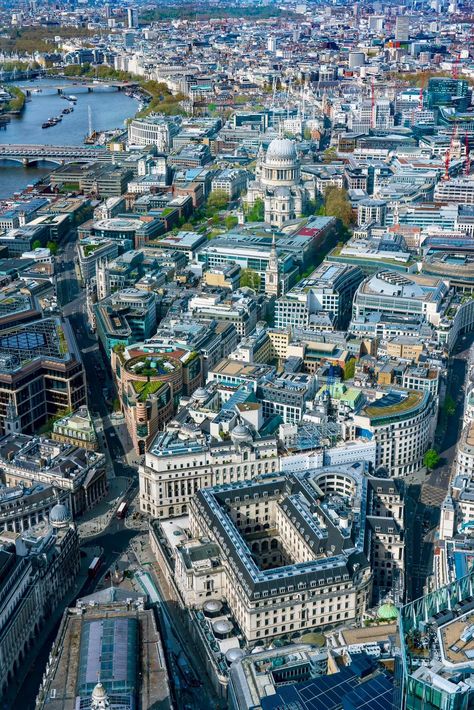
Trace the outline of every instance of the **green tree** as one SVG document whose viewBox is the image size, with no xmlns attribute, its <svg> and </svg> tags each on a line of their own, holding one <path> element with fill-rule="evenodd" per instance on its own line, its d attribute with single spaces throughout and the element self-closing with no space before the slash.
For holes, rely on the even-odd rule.
<svg viewBox="0 0 474 710">
<path fill-rule="evenodd" d="M 336 159 L 337 157 L 337 148 L 333 146 L 324 151 L 323 155 L 323 159 L 325 163 L 329 163 Z"/>
<path fill-rule="evenodd" d="M 211 193 L 208 199 L 207 204 L 207 208 L 208 216 L 212 216 L 214 213 L 227 207 L 229 200 L 227 193 L 220 190 L 218 190 Z"/>
<path fill-rule="evenodd" d="M 248 287 L 253 289 L 259 292 L 261 283 L 260 275 L 252 269 L 243 269 L 240 276 L 240 287 Z"/>
<path fill-rule="evenodd" d="M 194 225 L 190 222 L 184 222 L 181 226 L 182 231 L 194 231 Z"/>
<path fill-rule="evenodd" d="M 48 241 L 47 244 L 47 248 L 51 250 L 50 251 L 52 255 L 56 255 L 58 251 L 58 246 L 56 242 L 52 241 Z"/>
<path fill-rule="evenodd" d="M 227 230 L 232 230 L 238 223 L 238 218 L 234 215 L 229 215 L 225 218 L 224 223 Z"/>
<path fill-rule="evenodd" d="M 38 239 L 32 243 L 32 248 L 33 250 L 39 248 L 41 248 L 42 244 L 40 240 Z"/>
<path fill-rule="evenodd" d="M 325 211 L 326 215 L 336 217 L 346 228 L 352 223 L 353 217 L 351 204 L 348 198 L 347 192 L 344 188 L 340 188 L 333 186 L 326 188 L 324 201 Z"/>
<path fill-rule="evenodd" d="M 444 402 L 443 407 L 444 414 L 448 416 L 453 416 L 455 413 L 456 409 L 456 405 L 455 401 L 451 395 L 447 395 Z"/>
<path fill-rule="evenodd" d="M 439 464 L 440 458 L 438 452 L 434 449 L 430 449 L 426 451 L 426 452 L 423 458 L 423 462 L 424 466 L 428 469 L 434 469 Z"/>
<path fill-rule="evenodd" d="M 306 204 L 304 212 L 304 216 L 310 216 L 316 214 L 318 209 L 318 201 L 316 200 L 309 200 Z"/>
<path fill-rule="evenodd" d="M 264 204 L 263 199 L 257 198 L 254 203 L 254 204 L 248 213 L 248 222 L 260 222 L 264 220 Z"/>
</svg>

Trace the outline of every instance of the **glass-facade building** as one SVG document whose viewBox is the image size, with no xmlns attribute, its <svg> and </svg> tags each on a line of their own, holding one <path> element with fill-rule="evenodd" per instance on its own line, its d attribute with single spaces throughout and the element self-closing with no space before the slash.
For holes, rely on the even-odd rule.
<svg viewBox="0 0 474 710">
<path fill-rule="evenodd" d="M 474 568 L 469 573 L 450 584 L 440 588 L 402 607 L 399 614 L 399 627 L 400 639 L 399 654 L 396 661 L 394 710 L 471 710 L 474 706 L 474 673 L 473 640 L 464 641 L 463 637 L 474 618 Z"/>
</svg>

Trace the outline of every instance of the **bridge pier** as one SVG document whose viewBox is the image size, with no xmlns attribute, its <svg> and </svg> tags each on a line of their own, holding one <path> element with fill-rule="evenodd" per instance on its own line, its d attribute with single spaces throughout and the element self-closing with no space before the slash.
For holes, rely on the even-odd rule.
<svg viewBox="0 0 474 710">
<path fill-rule="evenodd" d="M 22 163 L 24 167 L 28 167 L 29 165 L 29 159 L 27 158 L 22 158 Z"/>
</svg>

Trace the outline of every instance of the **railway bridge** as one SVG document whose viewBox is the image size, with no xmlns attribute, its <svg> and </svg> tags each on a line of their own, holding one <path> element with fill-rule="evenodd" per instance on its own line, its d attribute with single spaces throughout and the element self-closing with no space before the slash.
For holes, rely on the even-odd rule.
<svg viewBox="0 0 474 710">
<path fill-rule="evenodd" d="M 89 146 L 66 146 L 40 145 L 0 144 L 0 160 L 6 160 L 19 163 L 26 167 L 33 164 L 44 161 L 58 165 L 62 165 L 68 162 L 83 162 L 102 161 L 107 162 L 112 159 L 112 155 L 105 147 Z"/>
</svg>

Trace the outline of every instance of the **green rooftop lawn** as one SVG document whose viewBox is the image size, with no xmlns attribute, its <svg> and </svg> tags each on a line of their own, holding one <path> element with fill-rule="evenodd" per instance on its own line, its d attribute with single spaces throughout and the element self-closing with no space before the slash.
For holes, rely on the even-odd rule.
<svg viewBox="0 0 474 710">
<path fill-rule="evenodd" d="M 385 406 L 374 403 L 365 408 L 365 414 L 370 417 L 380 417 L 393 415 L 408 410 L 418 404 L 422 398 L 423 394 L 422 392 L 410 392 L 409 395 L 400 402 L 396 404 Z M 378 401 L 382 402 L 382 399 Z"/>
<path fill-rule="evenodd" d="M 148 396 L 157 392 L 163 385 L 163 381 L 150 381 L 144 382 L 136 381 L 132 381 L 133 387 L 138 396 L 139 401 L 142 402 L 146 400 Z"/>
</svg>

